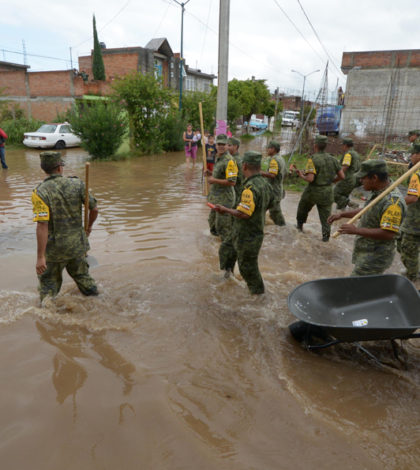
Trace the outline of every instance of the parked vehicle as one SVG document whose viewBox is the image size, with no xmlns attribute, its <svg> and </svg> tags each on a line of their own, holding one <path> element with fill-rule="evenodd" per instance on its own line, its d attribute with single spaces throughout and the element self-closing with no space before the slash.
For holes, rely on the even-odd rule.
<svg viewBox="0 0 420 470">
<path fill-rule="evenodd" d="M 265 123 L 263 119 L 254 118 L 256 119 L 250 119 L 250 128 L 255 131 L 268 129 L 267 128 L 267 123 Z"/>
<path fill-rule="evenodd" d="M 50 148 L 63 149 L 69 147 L 73 147 L 80 146 L 81 140 L 79 137 L 72 133 L 71 125 L 67 122 L 63 123 L 44 124 L 35 132 L 25 133 L 23 143 L 25 146 L 33 148 Z"/>
<path fill-rule="evenodd" d="M 282 126 L 298 127 L 300 123 L 299 119 L 299 115 L 300 113 L 296 111 L 289 111 L 287 110 L 282 112 Z"/>
<path fill-rule="evenodd" d="M 316 126 L 320 134 L 327 135 L 338 135 L 340 126 L 341 113 L 343 106 L 339 105 L 335 105 L 331 106 L 328 106 L 318 109 L 316 119 Z"/>
</svg>

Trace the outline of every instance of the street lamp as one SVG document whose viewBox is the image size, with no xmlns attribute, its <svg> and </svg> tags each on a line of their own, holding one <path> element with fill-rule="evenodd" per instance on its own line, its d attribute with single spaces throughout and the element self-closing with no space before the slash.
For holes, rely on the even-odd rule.
<svg viewBox="0 0 420 470">
<path fill-rule="evenodd" d="M 307 74 L 303 74 L 298 71 L 292 69 L 291 72 L 297 73 L 298 74 L 303 77 L 303 84 L 301 102 L 301 129 L 303 126 L 303 120 L 304 102 L 304 94 L 306 78 L 307 77 L 312 74 L 321 71 L 318 69 L 313 71 Z"/>
<path fill-rule="evenodd" d="M 182 106 L 182 99 L 183 77 L 183 20 L 184 16 L 185 6 L 190 0 L 183 2 L 182 3 L 177 0 L 172 0 L 176 3 L 181 6 L 182 9 L 181 14 L 181 38 L 180 59 L 180 66 L 179 87 L 179 109 L 181 112 Z"/>
</svg>

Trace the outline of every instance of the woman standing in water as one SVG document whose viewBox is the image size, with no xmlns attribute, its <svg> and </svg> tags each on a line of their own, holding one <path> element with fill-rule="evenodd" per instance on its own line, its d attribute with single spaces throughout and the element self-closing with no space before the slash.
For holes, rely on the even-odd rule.
<svg viewBox="0 0 420 470">
<path fill-rule="evenodd" d="M 197 146 L 197 142 L 193 141 L 194 136 L 194 132 L 191 124 L 188 124 L 187 127 L 186 131 L 184 131 L 183 135 L 183 139 L 185 143 L 185 150 L 186 162 L 188 168 L 190 165 L 190 159 L 195 165 L 196 152 Z"/>
</svg>

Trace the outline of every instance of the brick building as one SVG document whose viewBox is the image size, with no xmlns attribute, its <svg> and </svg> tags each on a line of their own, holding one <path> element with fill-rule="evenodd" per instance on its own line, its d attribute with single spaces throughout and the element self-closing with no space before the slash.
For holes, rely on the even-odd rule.
<svg viewBox="0 0 420 470">
<path fill-rule="evenodd" d="M 73 105 L 77 99 L 82 99 L 92 95 L 106 95 L 110 92 L 112 81 L 117 77 L 121 77 L 136 70 L 145 73 L 154 72 L 156 77 L 161 77 L 165 86 L 175 89 L 179 89 L 179 55 L 174 54 L 168 42 L 165 38 L 152 39 L 145 47 L 115 48 L 111 49 L 103 48 L 102 53 L 105 67 L 106 81 L 94 81 L 92 70 L 92 55 L 79 57 L 79 71 L 88 75 L 83 79 L 81 74 L 74 70 L 30 72 L 28 66 L 4 62 L 0 62 L 0 89 L 3 89 L 3 95 L 0 100 L 7 101 L 10 106 L 17 105 L 24 110 L 26 116 L 46 121 L 54 121 L 58 113 L 63 113 Z M 186 67 L 186 77 L 184 77 L 184 90 L 187 82 L 191 90 L 208 91 L 216 76 Z M 191 86 L 191 76 L 194 82 Z"/>
<path fill-rule="evenodd" d="M 354 134 L 359 136 L 376 135 L 401 136 L 406 135 L 408 130 L 420 127 L 420 50 L 395 50 L 389 51 L 343 52 L 341 71 L 348 76 L 345 95 L 345 105 L 343 110 L 340 129 L 342 134 Z"/>
</svg>

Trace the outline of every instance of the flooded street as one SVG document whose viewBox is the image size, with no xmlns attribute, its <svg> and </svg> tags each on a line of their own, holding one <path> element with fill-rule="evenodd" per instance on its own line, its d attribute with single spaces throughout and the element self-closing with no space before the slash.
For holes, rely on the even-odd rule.
<svg viewBox="0 0 420 470">
<path fill-rule="evenodd" d="M 288 194 L 283 203 L 287 227 L 276 227 L 268 219 L 260 258 L 260 269 L 266 285 L 266 295 L 252 298 L 239 274 L 226 281 L 218 267 L 218 240 L 209 234 L 207 222 L 208 210 L 201 192 L 201 163 L 194 169 L 186 169 L 183 152 L 116 162 L 91 162 L 90 186 L 98 202 L 99 216 L 90 238 L 91 254 L 99 263 L 91 272 L 101 289 L 98 298 L 83 297 L 68 276 L 58 297 L 40 310 L 35 271 L 36 252 L 35 225 L 32 221 L 31 190 L 45 177 L 39 166 L 38 150 L 7 150 L 8 171 L 0 172 L 0 259 L 3 274 L 0 289 L 0 468 L 5 470 L 168 469 L 278 470 L 283 469 L 420 469 L 420 340 L 410 340 L 405 347 L 408 353 L 407 371 L 397 365 L 388 342 L 371 343 L 370 350 L 387 364 L 382 368 L 349 344 L 314 353 L 307 352 L 290 337 L 287 327 L 294 319 L 287 309 L 287 294 L 300 283 L 314 279 L 347 275 L 351 272 L 352 237 L 343 236 L 322 244 L 318 216 L 314 209 L 302 235 L 294 227 L 298 194 Z M 65 174 L 83 177 L 86 154 L 81 148 L 64 151 Z M 396 259 L 392 271 L 399 272 L 402 264 Z M 256 148 L 262 143 L 256 138 L 250 145 Z"/>
</svg>

